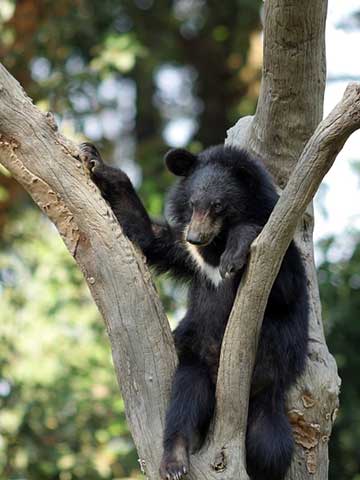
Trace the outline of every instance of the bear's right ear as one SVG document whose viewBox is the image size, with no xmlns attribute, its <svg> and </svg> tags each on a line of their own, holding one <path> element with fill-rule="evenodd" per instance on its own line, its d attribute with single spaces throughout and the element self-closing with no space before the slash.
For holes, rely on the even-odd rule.
<svg viewBox="0 0 360 480">
<path fill-rule="evenodd" d="M 171 150 L 167 152 L 164 159 L 167 167 L 169 171 L 178 176 L 187 176 L 189 173 L 191 168 L 196 164 L 197 160 L 197 156 L 184 149 L 180 148 L 176 148 Z"/>
</svg>

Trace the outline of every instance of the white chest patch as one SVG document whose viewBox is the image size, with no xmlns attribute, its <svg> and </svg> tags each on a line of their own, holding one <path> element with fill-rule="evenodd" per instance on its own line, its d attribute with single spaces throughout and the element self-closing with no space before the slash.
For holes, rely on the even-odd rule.
<svg viewBox="0 0 360 480">
<path fill-rule="evenodd" d="M 199 252 L 196 246 L 193 245 L 188 242 L 185 242 L 186 247 L 190 255 L 194 262 L 198 267 L 201 272 L 217 287 L 223 280 L 220 274 L 218 267 L 214 267 L 206 262 L 202 256 Z"/>
</svg>

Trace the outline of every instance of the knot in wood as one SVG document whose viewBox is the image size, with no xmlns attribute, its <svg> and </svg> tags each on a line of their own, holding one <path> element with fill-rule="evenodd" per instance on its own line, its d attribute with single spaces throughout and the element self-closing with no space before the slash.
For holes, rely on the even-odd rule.
<svg viewBox="0 0 360 480">
<path fill-rule="evenodd" d="M 219 472 L 221 472 L 225 470 L 227 465 L 227 461 L 224 449 L 223 447 L 220 452 L 219 451 L 215 457 L 214 461 L 211 465 L 211 467 L 214 471 Z"/>
</svg>

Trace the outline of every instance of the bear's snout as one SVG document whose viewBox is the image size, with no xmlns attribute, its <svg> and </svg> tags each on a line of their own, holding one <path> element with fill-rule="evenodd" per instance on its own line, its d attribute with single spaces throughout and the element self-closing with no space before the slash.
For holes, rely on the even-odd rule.
<svg viewBox="0 0 360 480">
<path fill-rule="evenodd" d="M 205 242 L 204 241 L 201 235 L 197 232 L 189 231 L 186 238 L 186 241 L 194 245 L 201 245 Z"/>
<path fill-rule="evenodd" d="M 219 231 L 219 227 L 217 224 L 217 222 L 212 219 L 208 211 L 198 211 L 194 210 L 190 223 L 187 228 L 185 237 L 186 241 L 192 244 L 199 246 L 204 246 L 210 244 Z"/>
</svg>

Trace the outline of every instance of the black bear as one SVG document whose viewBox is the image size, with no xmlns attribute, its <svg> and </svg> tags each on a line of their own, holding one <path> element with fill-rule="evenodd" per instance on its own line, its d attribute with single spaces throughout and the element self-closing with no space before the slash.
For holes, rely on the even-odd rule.
<svg viewBox="0 0 360 480">
<path fill-rule="evenodd" d="M 245 151 L 231 147 L 213 147 L 195 155 L 183 149 L 173 149 L 164 157 L 168 169 L 180 178 L 170 192 L 167 199 L 165 212 L 166 222 L 158 225 L 152 222 L 127 176 L 120 170 L 105 165 L 95 147 L 90 144 L 81 144 L 82 155 L 90 170 L 92 178 L 112 208 L 125 234 L 141 248 L 149 264 L 159 272 L 171 272 L 173 276 L 189 283 L 187 314 L 173 333 L 179 361 L 174 377 L 164 436 L 164 451 L 160 469 L 161 479 L 177 480 L 187 473 L 189 468 L 189 452 L 200 447 L 208 429 L 214 411 L 216 378 L 221 344 L 227 322 L 247 259 L 250 245 L 265 224 L 278 198 L 270 176 L 262 164 Z M 280 480 L 284 478 L 291 461 L 293 450 L 292 432 L 286 413 L 285 399 L 287 391 L 303 371 L 307 355 L 308 333 L 308 298 L 305 272 L 298 249 L 292 241 L 288 249 L 270 295 L 264 317 L 252 380 L 249 408 L 246 445 L 248 473 L 253 480 Z"/>
</svg>

